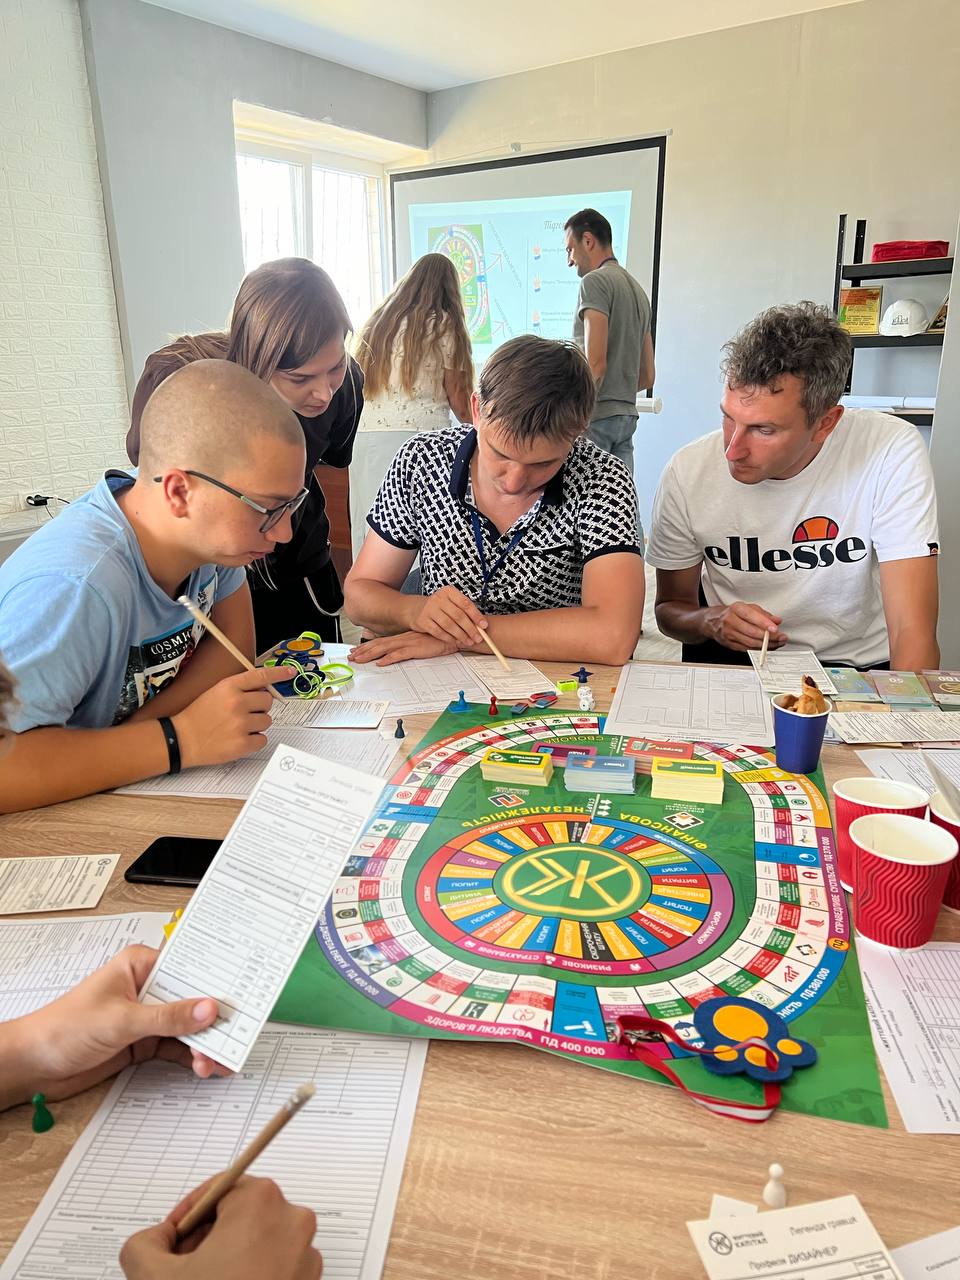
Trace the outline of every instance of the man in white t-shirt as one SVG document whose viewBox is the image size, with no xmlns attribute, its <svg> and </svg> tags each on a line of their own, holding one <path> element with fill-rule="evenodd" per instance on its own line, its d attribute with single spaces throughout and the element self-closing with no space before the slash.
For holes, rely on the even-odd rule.
<svg viewBox="0 0 960 1280">
<path fill-rule="evenodd" d="M 826 308 L 805 302 L 764 311 L 725 347 L 722 428 L 679 450 L 665 469 L 654 504 L 647 559 L 657 570 L 656 615 L 661 632 L 683 642 L 685 661 L 743 663 L 769 631 L 771 648 L 788 643 L 811 647 L 824 663 L 912 670 L 938 667 L 937 501 L 928 453 L 915 427 L 895 417 L 868 410 L 845 409 L 840 405 L 851 357 L 850 339 Z"/>
</svg>

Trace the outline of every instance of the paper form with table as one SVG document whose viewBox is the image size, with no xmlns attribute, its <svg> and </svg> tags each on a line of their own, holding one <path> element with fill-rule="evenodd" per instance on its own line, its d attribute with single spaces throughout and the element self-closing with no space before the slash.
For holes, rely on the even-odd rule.
<svg viewBox="0 0 960 1280">
<path fill-rule="evenodd" d="M 960 1133 L 960 944 L 930 942 L 917 951 L 895 952 L 858 937 L 857 948 L 875 1048 L 908 1133 Z"/>
<path fill-rule="evenodd" d="M 324 662 L 347 662 L 354 670 L 354 679 L 339 690 L 337 697 L 347 702 L 357 700 L 389 702 L 388 715 L 399 716 L 439 712 L 456 698 L 462 688 L 468 701 L 479 702 L 488 699 L 488 691 L 460 654 L 453 654 L 429 659 L 413 660 L 382 667 L 372 663 L 350 663 L 348 656 L 351 650 L 350 645 L 324 645 Z"/>
<path fill-rule="evenodd" d="M 768 650 L 762 661 L 758 650 L 748 650 L 748 656 L 764 691 L 770 695 L 787 692 L 799 692 L 803 675 L 808 676 L 814 680 L 822 692 L 836 696 L 837 688 L 833 680 L 821 664 L 812 649 L 786 646 L 776 650 Z"/>
<path fill-rule="evenodd" d="M 125 946 L 140 943 L 159 948 L 163 940 L 163 926 L 169 918 L 167 913 L 146 912 L 121 915 L 0 922 L 0 1022 L 28 1014 L 60 997 L 106 963 Z"/>
<path fill-rule="evenodd" d="M 639 663 L 629 663 L 623 669 L 605 725 L 605 732 L 660 738 L 743 743 L 760 746 L 773 745 L 772 717 L 769 696 L 764 692 L 751 668 L 738 669 Z"/>
<path fill-rule="evenodd" d="M 924 763 L 924 756 L 931 757 L 934 764 L 956 785 L 960 788 L 960 753 L 956 749 L 916 751 L 883 748 L 863 750 L 856 753 L 873 775 L 893 780 L 914 783 L 931 794 L 938 789 Z"/>
<path fill-rule="evenodd" d="M 120 855 L 109 855 L 45 856 L 0 859 L 0 915 L 94 908 L 101 899 Z"/>
<path fill-rule="evenodd" d="M 212 798 L 247 798 L 257 784 L 267 764 L 281 745 L 301 751 L 385 778 L 396 754 L 397 743 L 393 739 L 385 740 L 377 730 L 324 730 L 275 724 L 266 730 L 267 746 L 253 755 L 220 765 L 194 767 L 173 775 L 166 774 L 118 789 L 115 794 L 162 796 L 196 796 Z"/>
<path fill-rule="evenodd" d="M 311 932 L 348 855 L 382 793 L 382 780 L 283 746 L 275 754 L 221 846 L 143 988 L 140 1000 L 150 1004 L 204 996 L 216 997 L 221 1012 L 213 1027 L 181 1039 L 234 1071 L 243 1066 Z"/>
<path fill-rule="evenodd" d="M 830 725 L 842 741 L 850 744 L 871 743 L 952 742 L 960 740 L 960 717 L 956 712 L 924 711 L 910 712 L 856 712 L 834 713 L 830 716 Z"/>
<path fill-rule="evenodd" d="M 163 1219 L 188 1191 L 229 1165 L 296 1087 L 311 1080 L 316 1086 L 315 1096 L 253 1164 L 251 1175 L 276 1179 L 288 1200 L 313 1208 L 319 1217 L 315 1245 L 324 1256 L 324 1275 L 334 1280 L 378 1280 L 382 1271 L 428 1046 L 405 1040 L 269 1023 L 240 1074 L 228 1079 L 199 1080 L 183 1067 L 154 1061 L 122 1073 L 73 1149 L 0 1271 L 0 1280 L 26 1276 L 95 1276 L 100 1280 L 123 1280 L 117 1255 L 128 1236 Z"/>
<path fill-rule="evenodd" d="M 830 1200 L 801 1205 L 750 1216 L 709 1219 L 686 1224 L 710 1280 L 742 1280 L 751 1275 L 762 1275 L 775 1280 L 904 1280 L 900 1272 L 856 1196 L 850 1195 Z"/>
</svg>

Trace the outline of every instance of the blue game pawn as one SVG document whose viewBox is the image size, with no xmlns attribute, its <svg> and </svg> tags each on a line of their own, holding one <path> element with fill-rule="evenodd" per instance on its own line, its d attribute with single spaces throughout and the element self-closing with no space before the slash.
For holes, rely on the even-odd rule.
<svg viewBox="0 0 960 1280">
<path fill-rule="evenodd" d="M 572 674 L 577 680 L 580 685 L 586 684 L 593 673 L 581 665 L 579 669 Z"/>
<path fill-rule="evenodd" d="M 470 705 L 465 699 L 463 690 L 458 692 L 458 699 L 454 702 L 450 703 L 448 707 L 449 711 L 457 714 L 470 711 Z"/>
<path fill-rule="evenodd" d="M 402 739 L 406 737 L 403 725 L 403 720 L 398 718 L 394 735 L 395 739 Z"/>
</svg>

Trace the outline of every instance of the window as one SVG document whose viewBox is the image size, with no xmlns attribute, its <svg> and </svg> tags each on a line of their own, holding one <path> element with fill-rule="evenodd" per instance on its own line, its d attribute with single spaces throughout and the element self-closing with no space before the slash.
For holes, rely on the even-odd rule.
<svg viewBox="0 0 960 1280">
<path fill-rule="evenodd" d="M 245 272 L 280 256 L 305 256 L 328 271 L 341 293 L 354 326 L 359 328 L 383 297 L 382 168 L 371 163 L 299 148 L 270 147 L 240 140 L 237 153 L 238 186 Z"/>
</svg>

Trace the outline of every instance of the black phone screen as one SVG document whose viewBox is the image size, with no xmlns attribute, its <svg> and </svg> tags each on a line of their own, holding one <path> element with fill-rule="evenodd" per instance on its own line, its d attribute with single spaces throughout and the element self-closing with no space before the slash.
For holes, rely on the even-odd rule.
<svg viewBox="0 0 960 1280">
<path fill-rule="evenodd" d="M 188 886 L 196 886 L 206 872 L 221 844 L 220 840 L 185 837 L 161 837 L 152 843 L 136 860 L 125 873 L 125 878 L 128 882 Z"/>
</svg>

